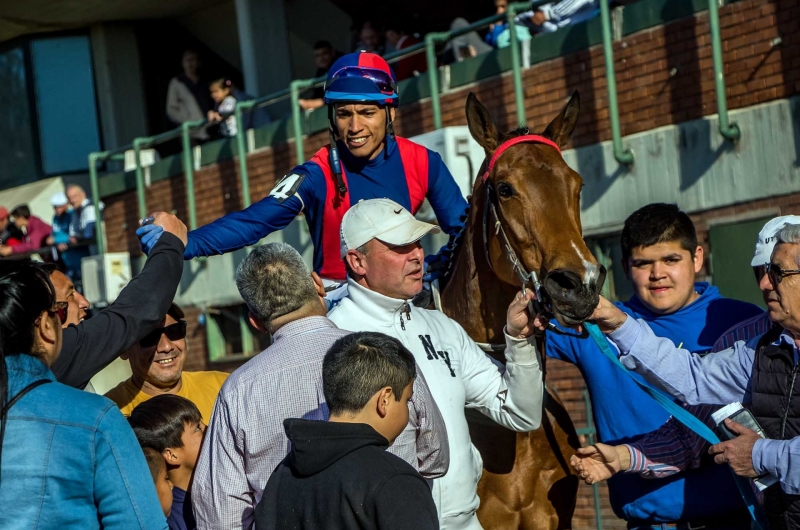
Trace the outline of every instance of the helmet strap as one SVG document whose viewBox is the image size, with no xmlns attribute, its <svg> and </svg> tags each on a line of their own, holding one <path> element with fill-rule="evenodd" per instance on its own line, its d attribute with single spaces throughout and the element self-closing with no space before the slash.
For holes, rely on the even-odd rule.
<svg viewBox="0 0 800 530">
<path fill-rule="evenodd" d="M 328 105 L 329 129 L 329 138 L 330 142 L 329 161 L 332 172 L 334 176 L 339 194 L 343 196 L 347 193 L 347 188 L 344 182 L 342 175 L 341 161 L 336 140 L 336 128 L 334 118 L 334 105 Z"/>
<path fill-rule="evenodd" d="M 395 134 L 389 105 L 385 105 L 386 117 L 386 136 L 389 137 L 394 138 Z"/>
</svg>

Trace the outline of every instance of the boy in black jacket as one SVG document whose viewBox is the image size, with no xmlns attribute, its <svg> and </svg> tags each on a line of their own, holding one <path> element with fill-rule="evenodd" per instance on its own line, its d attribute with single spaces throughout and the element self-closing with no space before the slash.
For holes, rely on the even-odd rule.
<svg viewBox="0 0 800 530">
<path fill-rule="evenodd" d="M 334 343 L 323 360 L 323 391 L 330 414 L 329 422 L 289 419 L 283 423 L 292 447 L 289 454 L 271 476 L 255 511 L 256 530 L 291 529 L 367 529 L 418 530 L 439 529 L 438 517 L 429 486 L 409 464 L 385 450 L 403 430 L 408 422 L 408 405 L 416 372 L 414 357 L 398 340 L 379 333 L 363 332 L 345 336 Z"/>
</svg>

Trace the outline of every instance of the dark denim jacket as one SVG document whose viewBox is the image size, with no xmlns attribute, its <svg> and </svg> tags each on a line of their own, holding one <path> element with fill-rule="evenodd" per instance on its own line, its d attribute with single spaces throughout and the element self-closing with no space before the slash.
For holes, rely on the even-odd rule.
<svg viewBox="0 0 800 530">
<path fill-rule="evenodd" d="M 142 451 L 132 431 L 117 407 L 104 397 L 80 391 L 56 382 L 52 373 L 40 360 L 28 355 L 15 355 L 5 358 L 8 371 L 10 399 L 30 383 L 40 379 L 50 379 L 50 383 L 36 387 L 18 401 L 9 411 L 3 444 L 0 468 L 0 529 L 49 529 L 64 530 L 68 528 L 141 529 L 166 529 L 167 525 Z"/>
</svg>

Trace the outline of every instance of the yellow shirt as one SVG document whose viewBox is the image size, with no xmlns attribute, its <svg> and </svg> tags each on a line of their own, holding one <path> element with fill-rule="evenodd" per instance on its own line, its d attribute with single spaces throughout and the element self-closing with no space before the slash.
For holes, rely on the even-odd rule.
<svg viewBox="0 0 800 530">
<path fill-rule="evenodd" d="M 217 371 L 201 371 L 197 372 L 182 372 L 182 387 L 176 394 L 193 402 L 199 410 L 205 424 L 209 423 L 215 401 L 222 385 L 230 374 Z M 127 417 L 137 405 L 152 397 L 133 384 L 132 380 L 128 379 L 109 391 L 105 395 L 119 406 L 123 415 Z"/>
</svg>

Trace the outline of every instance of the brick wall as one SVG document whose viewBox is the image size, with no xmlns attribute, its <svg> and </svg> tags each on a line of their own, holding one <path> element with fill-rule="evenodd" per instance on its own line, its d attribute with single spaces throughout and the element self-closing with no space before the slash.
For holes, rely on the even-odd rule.
<svg viewBox="0 0 800 530">
<path fill-rule="evenodd" d="M 622 131 L 626 135 L 702 117 L 716 112 L 708 20 L 707 13 L 702 14 L 628 36 L 614 45 Z M 739 108 L 800 93 L 800 4 L 793 0 L 760 1 L 746 0 L 720 8 L 729 108 Z M 583 111 L 572 142 L 575 147 L 610 140 L 603 52 L 601 45 L 590 49 L 535 65 L 524 72 L 527 120 L 533 129 L 542 130 L 561 109 L 572 89 L 580 91 Z M 514 127 L 515 111 L 511 76 L 505 75 L 442 95 L 441 102 L 444 126 L 465 124 L 463 105 L 468 91 L 474 91 L 494 116 L 501 131 Z M 196 173 L 197 222 L 202 225 L 240 207 L 241 199 L 235 161 L 227 161 L 204 168 Z M 138 215 L 133 191 L 104 198 L 107 236 L 110 250 L 139 252 L 133 231 Z M 295 157 L 292 144 L 255 152 L 247 158 L 253 199 L 265 196 L 278 178 L 291 168 Z M 548 382 L 560 392 L 578 428 L 586 425 L 582 378 L 576 367 L 552 360 L 548 364 Z M 722 208 L 693 216 L 704 245 L 708 248 L 707 221 L 713 218 L 726 217 L 757 209 L 778 208 L 782 214 L 800 214 L 800 194 Z M 185 189 L 181 176 L 153 184 L 147 191 L 148 209 L 173 211 L 186 219 Z M 432 129 L 431 105 L 427 100 L 404 106 L 398 113 L 397 133 L 408 138 Z M 198 324 L 199 308 L 186 308 L 191 348 L 187 369 L 210 369 L 205 348 L 205 332 Z M 580 493 L 574 524 L 577 529 L 596 528 L 592 490 L 584 486 Z M 602 487 L 604 527 L 623 528 L 625 523 L 614 519 Z M 309 156 L 327 142 L 327 135 L 321 132 L 307 139 L 304 153 Z M 214 365 L 213 369 L 230 369 L 234 366 Z M 783 42 L 772 45 L 778 36 Z"/>
</svg>

